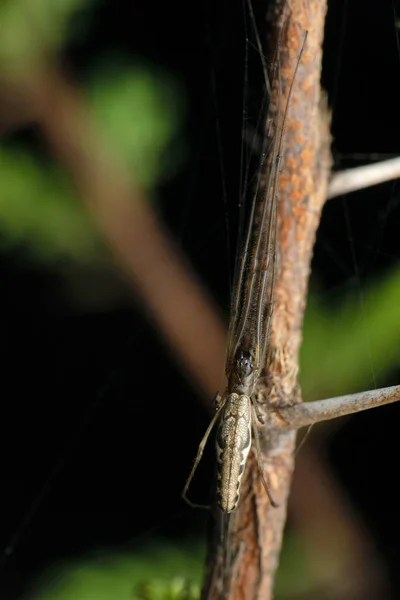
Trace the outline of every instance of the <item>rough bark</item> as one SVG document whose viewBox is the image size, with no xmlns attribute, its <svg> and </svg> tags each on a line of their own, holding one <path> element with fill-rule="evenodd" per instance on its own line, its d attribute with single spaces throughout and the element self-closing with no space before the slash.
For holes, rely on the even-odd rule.
<svg viewBox="0 0 400 600">
<path fill-rule="evenodd" d="M 282 92 L 281 111 L 283 115 L 294 71 L 306 31 L 308 35 L 307 43 L 297 74 L 286 125 L 283 166 L 279 184 L 278 266 L 270 349 L 270 359 L 265 372 L 266 378 L 258 389 L 259 399 L 264 401 L 267 414 L 269 406 L 285 406 L 301 401 L 297 380 L 298 358 L 313 244 L 325 198 L 330 167 L 330 150 L 329 119 L 321 98 L 320 83 L 323 32 L 326 4 L 320 0 L 291 0 L 287 3 L 279 0 L 270 18 L 271 44 L 276 43 L 285 14 L 290 13 L 288 25 L 283 28 L 280 64 Z M 273 495 L 280 505 L 277 509 L 271 507 L 260 482 L 254 454 L 250 456 L 242 484 L 240 502 L 235 512 L 231 515 L 226 543 L 230 551 L 225 555 L 220 540 L 212 540 L 207 565 L 203 598 L 213 600 L 221 598 L 266 600 L 272 597 L 273 584 L 278 563 L 290 484 L 294 463 L 295 432 L 278 432 L 265 427 L 259 429 L 263 458 Z"/>
</svg>

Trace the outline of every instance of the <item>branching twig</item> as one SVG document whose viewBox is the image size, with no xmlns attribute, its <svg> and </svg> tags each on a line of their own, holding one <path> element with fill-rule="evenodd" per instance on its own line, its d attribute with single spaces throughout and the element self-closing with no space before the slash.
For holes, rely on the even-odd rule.
<svg viewBox="0 0 400 600">
<path fill-rule="evenodd" d="M 400 401 L 400 386 L 393 386 L 391 387 L 374 390 L 312 402 L 297 405 L 280 409 L 272 409 L 268 415 L 269 421 L 268 426 L 278 429 L 290 430 L 308 426 L 323 421 L 351 414 L 395 402 Z"/>
<path fill-rule="evenodd" d="M 335 172 L 332 173 L 327 190 L 327 199 L 331 199 L 339 196 L 393 180 L 394 179 L 400 178 L 400 157 L 393 158 L 362 166 Z M 246 142 L 254 153 L 260 153 L 262 150 L 262 141 L 258 137 L 255 131 L 249 126 L 246 132 Z"/>
<path fill-rule="evenodd" d="M 359 190 L 395 179 L 400 178 L 400 156 L 389 160 L 379 162 L 375 164 L 358 167 L 338 172 L 333 174 L 328 186 L 327 197 L 328 199 Z"/>
</svg>

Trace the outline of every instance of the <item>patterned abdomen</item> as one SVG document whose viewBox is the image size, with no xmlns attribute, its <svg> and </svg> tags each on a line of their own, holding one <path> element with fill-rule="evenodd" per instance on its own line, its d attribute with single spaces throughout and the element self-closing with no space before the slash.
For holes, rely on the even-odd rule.
<svg viewBox="0 0 400 600">
<path fill-rule="evenodd" d="M 232 393 L 228 397 L 224 406 L 216 438 L 218 475 L 217 486 L 217 500 L 220 507 L 224 512 L 228 513 L 235 509 L 239 498 L 240 483 L 251 444 L 251 401 L 249 396 Z"/>
</svg>

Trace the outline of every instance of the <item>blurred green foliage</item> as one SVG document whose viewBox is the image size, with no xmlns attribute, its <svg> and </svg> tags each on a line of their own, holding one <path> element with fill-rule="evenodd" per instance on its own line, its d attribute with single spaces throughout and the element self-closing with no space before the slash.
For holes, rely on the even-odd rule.
<svg viewBox="0 0 400 600">
<path fill-rule="evenodd" d="M 43 59 L 56 51 L 69 39 L 74 35 L 74 29 L 83 32 L 77 26 L 77 20 L 73 21 L 72 17 L 84 16 L 84 11 L 90 8 L 93 0 L 0 0 L 0 75 L 13 77 L 24 77 L 40 64 Z M 79 22 L 84 23 L 83 17 Z"/>
<path fill-rule="evenodd" d="M 133 176 L 147 191 L 148 198 L 157 184 L 174 175 L 182 160 L 182 145 L 177 135 L 184 111 L 183 96 L 173 78 L 142 63 L 134 64 L 122 56 L 109 56 L 94 66 L 84 89 L 88 102 L 89 112 L 107 145 Z M 16 149 L 3 143 L 0 147 L 0 243 L 22 247 L 36 260 L 53 264 L 60 260 L 86 264 L 103 262 L 106 256 L 93 227 L 76 196 L 74 188 L 51 161 L 44 161 L 29 148 Z M 33 77 L 36 70 L 78 30 L 81 35 L 83 30 L 77 23 L 91 22 L 82 15 L 93 5 L 93 0 L 0 0 L 0 74 L 5 81 Z"/>
<path fill-rule="evenodd" d="M 398 300 L 400 296 L 400 270 L 396 268 L 377 281 L 372 282 L 363 290 L 357 289 L 343 297 L 339 305 L 333 309 L 324 303 L 317 300 L 318 294 L 310 292 L 306 311 L 303 332 L 304 342 L 301 349 L 300 364 L 300 378 L 304 400 L 309 401 L 378 387 L 389 371 L 398 365 L 398 351 L 400 336 L 400 321 L 398 315 Z"/>
<path fill-rule="evenodd" d="M 48 570 L 36 584 L 34 593 L 29 595 L 30 600 L 196 600 L 200 594 L 204 548 L 198 546 L 184 547 L 179 545 L 179 548 L 163 542 L 159 542 L 142 548 L 137 552 L 130 555 L 117 553 L 100 555 L 96 557 L 88 557 L 78 562 L 61 565 Z"/>
<path fill-rule="evenodd" d="M 96 263 L 104 259 L 99 240 L 92 224 L 83 209 L 72 186 L 58 168 L 42 160 L 29 151 L 0 145 L 0 219 L 1 243 L 16 246 L 23 245 L 34 258 L 51 264 L 61 259 L 76 261 L 80 263 Z M 168 77 L 161 77 L 142 66 L 133 66 L 125 64 L 112 73 L 108 69 L 96 71 L 88 87 L 87 95 L 94 119 L 115 153 L 145 188 L 150 189 L 167 176 L 171 176 L 179 161 L 178 152 L 170 151 L 168 161 L 164 161 L 164 153 L 171 143 L 178 126 L 178 107 L 183 105 L 178 100 L 177 89 Z"/>
<path fill-rule="evenodd" d="M 0 213 L 1 245 L 6 246 L 23 245 L 33 257 L 50 263 L 66 257 L 77 260 L 94 261 L 99 253 L 100 246 L 90 221 L 75 199 L 73 190 L 63 175 L 55 168 L 47 167 L 26 151 L 18 150 L 7 150 L 0 146 Z"/>
<path fill-rule="evenodd" d="M 155 185 L 173 176 L 181 163 L 182 144 L 176 140 L 184 109 L 182 95 L 173 79 L 164 73 L 154 71 L 144 65 L 131 65 L 120 56 L 110 57 L 96 68 L 94 77 L 88 87 L 88 95 L 93 116 L 98 127 L 112 146 L 117 155 L 138 179 L 142 186 L 149 190 L 153 189 Z M 170 144 L 174 141 L 172 150 Z"/>
</svg>

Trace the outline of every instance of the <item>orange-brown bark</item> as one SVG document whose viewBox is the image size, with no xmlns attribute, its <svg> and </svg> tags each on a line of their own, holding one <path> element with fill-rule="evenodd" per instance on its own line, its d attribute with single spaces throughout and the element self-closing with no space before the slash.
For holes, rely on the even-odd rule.
<svg viewBox="0 0 400 600">
<path fill-rule="evenodd" d="M 283 27 L 280 56 L 280 70 L 282 90 L 281 111 L 283 115 L 299 52 L 307 29 L 308 37 L 293 89 L 285 132 L 283 170 L 279 181 L 278 270 L 276 282 L 270 358 L 266 371 L 266 385 L 258 389 L 259 394 L 268 404 L 282 406 L 299 401 L 299 391 L 297 382 L 298 358 L 313 244 L 325 198 L 330 167 L 330 140 L 328 115 L 321 107 L 320 75 L 321 71 L 322 45 L 326 4 L 320 0 L 291 0 L 287 3 L 279 0 L 271 17 L 271 44 L 275 44 L 287 10 L 290 14 L 287 26 Z M 281 504 L 278 509 L 272 508 L 260 482 L 255 457 L 250 456 L 242 485 L 240 503 L 230 519 L 227 543 L 228 552 L 224 554 L 219 540 L 212 543 L 207 562 L 206 583 L 203 592 L 203 599 L 215 600 L 222 598 L 241 600 L 271 598 L 286 516 L 286 508 L 294 462 L 295 432 L 272 433 L 266 428 L 259 428 L 263 456 L 273 496 Z"/>
</svg>

